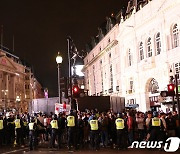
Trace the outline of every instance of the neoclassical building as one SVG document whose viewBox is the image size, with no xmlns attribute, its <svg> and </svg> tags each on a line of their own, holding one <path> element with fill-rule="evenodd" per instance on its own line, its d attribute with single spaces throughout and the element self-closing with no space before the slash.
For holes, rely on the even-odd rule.
<svg viewBox="0 0 180 154">
<path fill-rule="evenodd" d="M 2 49 L 0 49 L 0 108 L 0 112 L 5 109 L 15 109 L 21 112 L 23 111 L 27 111 L 29 102 L 34 98 L 36 98 L 36 92 L 39 86 L 39 85 L 38 81 L 34 78 L 34 76 L 30 67 L 25 66 L 19 58 L 6 50 Z M 42 94 L 41 97 L 43 97 L 43 94 L 42 89 L 38 92 Z"/>
<path fill-rule="evenodd" d="M 163 99 L 160 95 L 160 91 L 167 90 L 167 85 L 170 81 L 170 76 L 173 76 L 180 71 L 180 43 L 179 39 L 180 19 L 180 0 L 130 0 L 127 8 L 125 12 L 121 11 L 119 15 L 119 22 L 112 28 L 105 35 L 91 50 L 84 59 L 85 84 L 85 88 L 89 90 L 90 95 L 106 95 L 124 97 L 126 104 L 138 104 L 139 106 L 138 110 L 145 111 L 150 110 L 161 110 L 165 111 L 172 110 L 172 103 L 162 103 Z"/>
</svg>

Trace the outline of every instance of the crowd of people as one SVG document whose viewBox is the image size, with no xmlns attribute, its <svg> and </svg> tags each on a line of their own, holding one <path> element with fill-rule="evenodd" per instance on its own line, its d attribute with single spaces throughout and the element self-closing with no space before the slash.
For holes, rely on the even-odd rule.
<svg viewBox="0 0 180 154">
<path fill-rule="evenodd" d="M 84 148 L 90 148 L 96 150 L 103 148 L 109 147 L 120 150 L 125 149 L 132 145 L 133 141 L 161 141 L 165 142 L 168 137 L 180 137 L 180 127 L 179 122 L 178 115 L 176 111 L 170 112 L 166 114 L 164 113 L 153 112 L 149 111 L 145 113 L 132 110 L 127 111 L 129 112 L 115 113 L 111 110 L 104 112 L 100 113 L 97 109 L 93 110 L 87 110 L 83 112 L 74 110 L 71 110 L 69 115 L 65 115 L 65 113 L 59 113 L 58 115 L 51 113 L 49 115 L 40 113 L 30 115 L 27 113 L 19 114 L 15 114 L 10 112 L 6 113 L 0 113 L 0 147 L 8 145 L 15 146 L 19 146 L 23 147 L 27 144 L 31 150 L 36 149 L 40 144 L 44 143 L 49 145 L 49 148 L 56 148 L 58 149 L 66 147 L 66 145 L 69 150 L 73 148 L 77 150 Z"/>
</svg>

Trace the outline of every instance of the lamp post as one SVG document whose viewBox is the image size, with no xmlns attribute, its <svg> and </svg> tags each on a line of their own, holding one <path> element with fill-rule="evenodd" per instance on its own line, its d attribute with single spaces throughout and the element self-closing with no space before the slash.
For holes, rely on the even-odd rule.
<svg viewBox="0 0 180 154">
<path fill-rule="evenodd" d="M 63 59 L 62 58 L 60 54 L 60 52 L 58 52 L 58 54 L 56 58 L 57 65 L 58 71 L 58 91 L 59 99 L 59 103 L 61 103 L 61 94 L 60 81 L 60 64 L 61 64 Z"/>
</svg>

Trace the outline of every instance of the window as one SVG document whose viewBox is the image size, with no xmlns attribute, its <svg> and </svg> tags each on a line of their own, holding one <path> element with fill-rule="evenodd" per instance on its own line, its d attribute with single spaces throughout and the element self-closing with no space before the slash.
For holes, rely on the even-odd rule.
<svg viewBox="0 0 180 154">
<path fill-rule="evenodd" d="M 104 90 L 103 77 L 103 71 L 102 64 L 102 60 L 100 60 L 100 64 L 101 76 L 101 83 L 102 93 Z"/>
<path fill-rule="evenodd" d="M 173 44 L 174 48 L 178 47 L 179 45 L 179 33 L 178 26 L 176 23 L 173 27 L 173 32 L 172 30 L 173 34 Z"/>
<path fill-rule="evenodd" d="M 147 57 L 152 57 L 152 51 L 151 42 L 151 38 L 148 38 L 147 43 Z"/>
<path fill-rule="evenodd" d="M 133 90 L 133 81 L 131 79 L 130 84 L 130 90 Z"/>
<path fill-rule="evenodd" d="M 127 102 L 127 104 L 136 104 L 136 99 L 129 99 Z"/>
<path fill-rule="evenodd" d="M 112 67 L 112 63 L 110 66 L 110 88 L 113 89 L 113 76 Z"/>
<path fill-rule="evenodd" d="M 175 65 L 175 74 L 179 74 L 180 72 L 180 61 L 179 63 L 175 63 L 174 67 Z"/>
<path fill-rule="evenodd" d="M 161 46 L 160 33 L 158 32 L 155 39 L 156 41 L 156 55 L 159 55 L 161 51 Z"/>
<path fill-rule="evenodd" d="M 108 42 L 109 44 L 111 41 L 109 37 Z"/>
<path fill-rule="evenodd" d="M 132 64 L 132 59 L 131 50 L 129 48 L 128 55 L 128 66 L 131 66 Z"/>
<path fill-rule="evenodd" d="M 139 46 L 140 59 L 141 60 L 145 59 L 144 58 L 143 45 L 142 41 Z"/>
<path fill-rule="evenodd" d="M 133 86 L 133 81 L 134 80 L 130 79 L 129 84 L 128 94 L 132 94 L 133 92 L 133 88 L 134 84 Z"/>
<path fill-rule="evenodd" d="M 94 82 L 94 88 L 96 94 L 96 81 L 95 70 L 95 66 L 93 64 L 93 76 L 94 80 L 93 78 Z"/>
<path fill-rule="evenodd" d="M 148 91 L 152 93 L 158 93 L 159 88 L 158 83 L 154 78 L 149 82 L 149 90 Z"/>
</svg>

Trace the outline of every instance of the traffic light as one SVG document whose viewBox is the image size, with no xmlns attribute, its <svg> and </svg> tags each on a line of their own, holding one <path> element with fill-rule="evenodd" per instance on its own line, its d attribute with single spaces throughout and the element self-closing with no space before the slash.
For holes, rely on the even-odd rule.
<svg viewBox="0 0 180 154">
<path fill-rule="evenodd" d="M 78 98 L 80 95 L 80 90 L 78 86 L 79 85 L 74 85 L 72 89 L 73 93 L 73 98 Z"/>
<path fill-rule="evenodd" d="M 68 96 L 68 81 L 67 77 L 63 77 L 61 78 L 60 79 L 60 88 L 61 92 L 64 92 L 65 96 L 66 99 Z"/>
<path fill-rule="evenodd" d="M 169 84 L 167 85 L 168 89 L 168 95 L 171 96 L 175 96 L 175 90 L 174 92 L 175 86 L 174 84 Z"/>
<path fill-rule="evenodd" d="M 175 96 L 175 90 L 174 92 L 175 86 L 174 84 L 168 84 L 167 87 L 168 91 L 161 91 L 160 95 L 163 97 L 174 96 Z"/>
<path fill-rule="evenodd" d="M 175 87 L 175 85 L 173 84 L 169 84 L 167 85 L 168 89 L 168 93 L 170 91 L 174 91 Z"/>
</svg>

